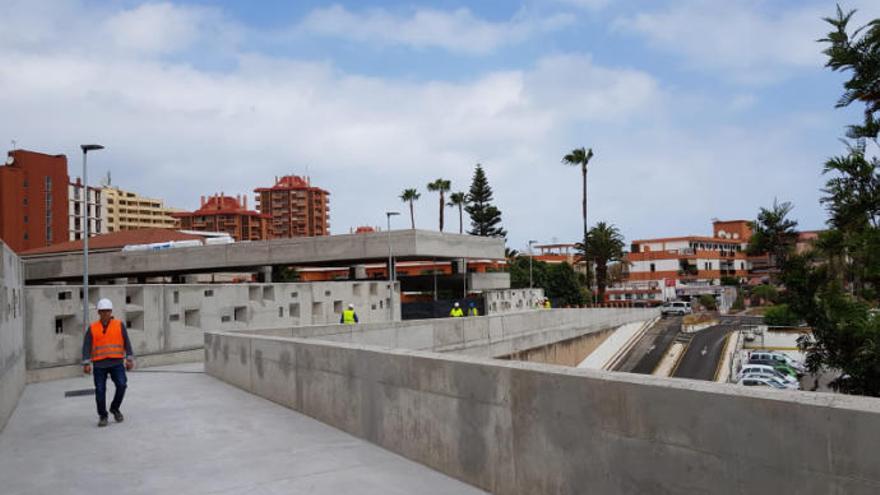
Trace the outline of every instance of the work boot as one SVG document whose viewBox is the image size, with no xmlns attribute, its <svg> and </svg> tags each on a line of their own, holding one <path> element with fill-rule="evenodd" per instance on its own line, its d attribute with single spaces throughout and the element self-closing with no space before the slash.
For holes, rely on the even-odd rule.
<svg viewBox="0 0 880 495">
<path fill-rule="evenodd" d="M 117 411 L 110 411 L 113 415 L 116 422 L 120 423 L 124 421 L 124 417 L 122 413 L 120 411 L 116 410 Z"/>
<path fill-rule="evenodd" d="M 100 417 L 99 420 L 97 427 L 104 427 L 108 426 L 109 422 L 107 417 Z"/>
</svg>

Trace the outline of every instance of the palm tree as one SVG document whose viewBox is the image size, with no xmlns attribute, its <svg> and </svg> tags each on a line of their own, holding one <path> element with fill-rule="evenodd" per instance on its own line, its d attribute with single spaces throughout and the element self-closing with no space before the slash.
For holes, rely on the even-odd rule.
<svg viewBox="0 0 880 495">
<path fill-rule="evenodd" d="M 581 167 L 583 182 L 582 208 L 583 224 L 583 238 L 585 242 L 588 235 L 587 208 L 587 180 L 588 164 L 593 156 L 592 148 L 588 149 L 581 147 L 573 150 L 568 154 L 563 157 L 562 162 L 568 165 Z"/>
<path fill-rule="evenodd" d="M 459 211 L 460 229 L 460 234 L 464 233 L 463 232 L 463 208 L 467 203 L 467 194 L 463 192 L 455 192 L 450 195 L 450 201 L 446 204 L 451 207 L 458 207 Z"/>
<path fill-rule="evenodd" d="M 434 181 L 427 184 L 427 189 L 430 191 L 435 191 L 439 192 L 439 229 L 442 233 L 444 226 L 444 217 L 445 197 L 445 193 L 450 190 L 451 184 L 449 180 L 446 180 L 439 178 Z"/>
<path fill-rule="evenodd" d="M 413 203 L 420 198 L 420 194 L 414 187 L 409 189 L 405 189 L 399 197 L 404 202 L 409 204 L 411 220 L 412 229 L 415 229 L 414 216 L 414 212 Z"/>
<path fill-rule="evenodd" d="M 623 238 L 619 231 L 614 225 L 600 222 L 588 232 L 584 243 L 577 243 L 576 247 L 578 251 L 579 258 L 589 262 L 595 263 L 596 271 L 597 299 L 600 304 L 604 302 L 605 291 L 608 281 L 608 263 L 622 261 L 624 256 L 623 249 L 625 245 Z"/>
</svg>

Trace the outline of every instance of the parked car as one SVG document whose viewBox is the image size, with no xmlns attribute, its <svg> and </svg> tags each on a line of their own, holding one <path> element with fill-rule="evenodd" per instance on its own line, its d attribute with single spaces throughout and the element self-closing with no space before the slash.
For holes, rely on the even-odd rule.
<svg viewBox="0 0 880 495">
<path fill-rule="evenodd" d="M 784 374 L 789 375 L 794 378 L 798 378 L 798 372 L 790 366 L 778 360 L 770 358 L 771 359 L 760 359 L 757 357 L 752 358 L 751 355 L 747 364 L 766 365 L 772 367 Z"/>
<path fill-rule="evenodd" d="M 774 360 L 787 365 L 795 370 L 799 375 L 803 375 L 806 371 L 805 365 L 788 355 L 777 351 L 759 350 L 761 351 L 754 351 L 750 353 L 749 357 L 761 360 Z"/>
<path fill-rule="evenodd" d="M 755 376 L 744 377 L 738 384 L 746 386 L 766 386 L 781 390 L 788 390 L 789 388 L 777 379 L 771 378 L 766 378 Z"/>
<path fill-rule="evenodd" d="M 689 303 L 681 301 L 671 301 L 664 303 L 661 307 L 661 315 L 675 315 L 682 316 L 693 313 Z"/>
<path fill-rule="evenodd" d="M 748 379 L 756 378 L 763 379 L 772 380 L 783 384 L 785 388 L 793 390 L 801 390 L 801 385 L 797 382 L 788 382 L 783 379 L 777 375 L 772 374 L 763 372 L 758 373 L 754 372 L 743 375 L 740 381 Z"/>
<path fill-rule="evenodd" d="M 777 378 L 787 383 L 798 383 L 798 379 L 793 376 L 788 375 L 778 370 L 773 366 L 764 364 L 758 364 L 749 363 L 744 364 L 738 375 L 738 380 L 747 375 L 756 373 L 761 374 L 768 374 Z"/>
</svg>

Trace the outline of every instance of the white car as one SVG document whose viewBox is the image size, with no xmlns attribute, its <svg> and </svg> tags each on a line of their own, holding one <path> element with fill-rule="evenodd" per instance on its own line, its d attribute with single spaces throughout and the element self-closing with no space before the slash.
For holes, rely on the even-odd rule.
<svg viewBox="0 0 880 495">
<path fill-rule="evenodd" d="M 798 383 L 798 380 L 794 377 L 782 373 L 771 366 L 758 364 L 750 364 L 744 364 L 738 375 L 738 381 L 748 374 L 765 374 L 770 375 L 786 383 Z"/>
<path fill-rule="evenodd" d="M 761 351 L 754 351 L 749 354 L 750 359 L 766 360 L 767 361 L 773 360 L 789 366 L 800 374 L 806 373 L 806 368 L 803 363 L 800 362 L 788 355 L 780 352 L 760 350 Z"/>
<path fill-rule="evenodd" d="M 792 389 L 776 379 L 772 378 L 765 378 L 757 376 L 748 376 L 737 382 L 741 385 L 748 386 L 766 386 L 782 390 L 789 390 Z"/>
<path fill-rule="evenodd" d="M 661 315 L 677 315 L 682 316 L 693 313 L 689 303 L 681 301 L 672 301 L 664 303 L 661 307 Z"/>
<path fill-rule="evenodd" d="M 784 388 L 794 390 L 800 390 L 801 388 L 800 384 L 796 382 L 795 383 L 787 382 L 777 376 L 767 373 L 749 373 L 742 376 L 739 381 L 740 382 L 751 379 L 759 379 L 771 381 L 782 384 Z"/>
</svg>

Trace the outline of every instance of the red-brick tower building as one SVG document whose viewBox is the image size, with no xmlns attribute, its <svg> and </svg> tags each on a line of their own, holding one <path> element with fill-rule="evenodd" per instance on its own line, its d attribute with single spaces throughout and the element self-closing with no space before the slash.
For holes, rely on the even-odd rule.
<svg viewBox="0 0 880 495">
<path fill-rule="evenodd" d="M 69 178 L 67 168 L 67 160 L 65 155 L 50 155 L 21 149 L 10 151 L 5 162 L 0 168 L 0 238 L 16 252 L 41 247 L 68 240 L 68 190 Z"/>
<path fill-rule="evenodd" d="M 329 192 L 320 188 L 311 186 L 309 178 L 305 178 L 297 176 L 285 176 L 280 178 L 276 177 L 275 185 L 268 188 L 256 188 L 255 192 L 260 212 L 270 216 L 270 230 L 273 238 L 279 238 L 305 236 L 318 236 L 329 235 Z"/>
<path fill-rule="evenodd" d="M 216 194 L 208 198 L 202 197 L 200 208 L 193 212 L 182 212 L 172 213 L 173 217 L 180 219 L 180 229 L 185 230 L 216 232 L 226 232 L 237 241 L 258 240 L 266 240 L 272 238 L 269 229 L 269 223 L 270 217 L 253 210 L 247 210 L 247 198 L 226 196 L 221 194 Z"/>
</svg>

